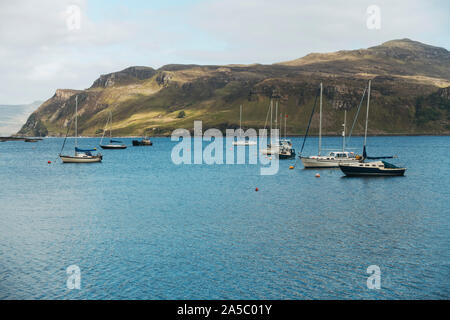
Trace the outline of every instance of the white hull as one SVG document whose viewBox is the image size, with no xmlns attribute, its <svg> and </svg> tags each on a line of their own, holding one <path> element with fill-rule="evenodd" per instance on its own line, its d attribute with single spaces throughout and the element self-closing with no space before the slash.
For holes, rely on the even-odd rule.
<svg viewBox="0 0 450 320">
<path fill-rule="evenodd" d="M 255 141 L 249 141 L 239 140 L 237 141 L 233 141 L 233 145 L 236 146 L 244 146 L 257 145 L 257 142 Z"/>
<path fill-rule="evenodd" d="M 338 168 L 339 164 L 350 163 L 359 163 L 360 161 L 361 160 L 353 159 L 327 159 L 319 158 L 301 157 L 301 160 L 305 168 Z"/>
<path fill-rule="evenodd" d="M 78 156 L 66 156 L 60 155 L 60 157 L 63 163 L 91 163 L 100 162 L 102 161 L 102 157 L 100 156 L 82 156 L 84 157 Z"/>
<path fill-rule="evenodd" d="M 280 148 L 278 147 L 274 147 L 270 148 L 262 149 L 261 152 L 263 155 L 272 155 L 279 154 L 280 152 Z"/>
<path fill-rule="evenodd" d="M 114 144 L 110 144 L 108 145 L 101 145 L 99 146 L 103 149 L 125 149 L 128 147 L 125 145 L 118 145 Z"/>
<path fill-rule="evenodd" d="M 282 140 L 278 142 L 268 146 L 267 148 L 261 150 L 261 153 L 268 156 L 273 155 L 281 155 L 289 157 L 290 156 L 295 155 L 295 151 L 292 147 L 292 143 L 288 140 Z"/>
</svg>

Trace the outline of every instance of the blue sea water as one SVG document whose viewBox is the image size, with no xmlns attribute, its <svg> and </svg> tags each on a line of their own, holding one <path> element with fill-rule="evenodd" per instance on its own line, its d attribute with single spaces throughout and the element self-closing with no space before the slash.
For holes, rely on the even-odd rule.
<svg viewBox="0 0 450 320">
<path fill-rule="evenodd" d="M 153 147 L 130 147 L 126 150 L 103 150 L 104 162 L 99 164 L 62 164 L 56 159 L 63 139 L 50 138 L 37 143 L 10 142 L 0 143 L 0 299 L 350 299 L 450 299 L 450 137 L 370 137 L 368 151 L 372 155 L 396 154 L 400 157 L 393 162 L 408 167 L 405 177 L 365 178 L 344 178 L 340 170 L 320 170 L 321 178 L 315 178 L 316 170 L 304 170 L 299 162 L 294 170 L 287 169 L 296 161 L 281 161 L 278 175 L 260 176 L 259 165 L 174 165 L 171 160 L 171 150 L 176 143 L 166 138 L 155 138 Z M 81 269 L 81 290 L 68 290 L 66 268 L 75 264 Z M 367 268 L 375 264 L 381 269 L 381 290 L 370 290 L 367 286 Z M 307 143 L 304 154 L 315 154 L 318 140 L 312 137 Z M 325 147 L 340 146 L 340 138 L 324 138 Z M 98 139 L 82 139 L 82 147 L 98 144 Z M 300 148 L 302 138 L 293 138 L 294 147 Z M 361 138 L 354 138 L 352 144 L 361 147 Z M 132 139 L 123 139 L 130 146 Z"/>
</svg>

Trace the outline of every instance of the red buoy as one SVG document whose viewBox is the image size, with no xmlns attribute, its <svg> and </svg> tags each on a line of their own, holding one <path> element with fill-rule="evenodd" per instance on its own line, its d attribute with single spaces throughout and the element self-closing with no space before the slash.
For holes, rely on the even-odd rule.
<svg viewBox="0 0 450 320">
<path fill-rule="evenodd" d="M 51 161 L 48 161 L 48 164 L 51 164 Z"/>
<path fill-rule="evenodd" d="M 255 191 L 258 192 L 260 190 L 257 188 L 255 188 Z"/>
</svg>

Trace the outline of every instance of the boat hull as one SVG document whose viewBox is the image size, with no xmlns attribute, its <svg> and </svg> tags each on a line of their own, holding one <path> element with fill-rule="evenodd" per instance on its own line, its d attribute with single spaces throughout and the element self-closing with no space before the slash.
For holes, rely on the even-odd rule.
<svg viewBox="0 0 450 320">
<path fill-rule="evenodd" d="M 326 159 L 318 159 L 307 157 L 300 157 L 301 160 L 305 168 L 338 168 L 340 164 L 351 163 L 359 163 L 360 161 L 361 160 L 353 159 L 345 159 L 341 160 L 333 159 L 328 160 Z"/>
<path fill-rule="evenodd" d="M 257 142 L 255 141 L 233 141 L 233 145 L 236 146 L 244 146 L 257 145 Z"/>
<path fill-rule="evenodd" d="M 286 150 L 282 148 L 278 147 L 271 147 L 273 148 L 268 148 L 261 150 L 261 152 L 263 155 L 270 156 L 279 156 L 277 157 L 281 160 L 291 159 L 295 159 L 296 153 L 295 154 L 295 149 Z"/>
<path fill-rule="evenodd" d="M 103 149 L 125 149 L 128 147 L 125 145 L 101 145 L 99 146 Z"/>
<path fill-rule="evenodd" d="M 374 167 L 358 166 L 341 164 L 339 167 L 343 173 L 347 176 L 403 176 L 407 168 L 380 168 Z"/>
<path fill-rule="evenodd" d="M 266 156 L 277 156 L 279 160 L 294 159 L 295 159 L 296 154 L 295 151 L 288 152 L 272 151 L 262 151 L 262 154 Z"/>
<path fill-rule="evenodd" d="M 296 152 L 291 152 L 293 153 L 279 153 L 279 155 L 278 156 L 280 160 L 295 159 L 296 154 L 294 153 Z"/>
<path fill-rule="evenodd" d="M 151 146 L 154 144 L 151 142 L 145 142 L 137 140 L 133 140 L 132 143 L 133 146 Z"/>
<path fill-rule="evenodd" d="M 93 163 L 100 162 L 102 161 L 102 157 L 101 155 L 93 156 L 78 157 L 74 156 L 66 156 L 60 155 L 60 157 L 63 163 Z"/>
<path fill-rule="evenodd" d="M 266 148 L 261 150 L 261 153 L 264 155 L 270 156 L 272 155 L 279 154 L 280 152 L 280 148 L 278 147 L 272 147 L 270 148 Z"/>
</svg>

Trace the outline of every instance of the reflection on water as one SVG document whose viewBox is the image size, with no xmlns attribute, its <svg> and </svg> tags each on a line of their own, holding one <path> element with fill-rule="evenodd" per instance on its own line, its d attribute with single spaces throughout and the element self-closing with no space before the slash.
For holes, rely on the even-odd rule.
<svg viewBox="0 0 450 320">
<path fill-rule="evenodd" d="M 0 145 L 0 178 L 2 182 L 0 203 L 0 298 L 19 299 L 221 299 L 384 298 L 448 298 L 450 266 L 449 242 L 449 157 L 450 138 L 446 137 L 370 137 L 369 152 L 399 154 L 398 163 L 408 167 L 405 177 L 361 178 L 343 179 L 340 170 L 320 170 L 321 178 L 315 178 L 316 170 L 302 170 L 300 162 L 294 171 L 288 169 L 295 161 L 282 161 L 277 176 L 261 176 L 257 165 L 199 165 L 177 166 L 170 161 L 171 148 L 175 143 L 163 138 L 155 138 L 153 147 L 130 147 L 126 150 L 103 150 L 104 163 L 91 165 L 61 164 L 56 160 L 62 139 L 47 139 L 39 143 L 7 142 Z M 81 268 L 81 290 L 67 290 L 66 268 L 74 264 Z M 381 290 L 368 290 L 366 268 L 374 264 L 381 267 Z M 324 144 L 340 146 L 340 138 L 324 138 Z M 304 154 L 314 153 L 317 145 L 311 138 Z M 94 139 L 82 141 L 88 146 L 99 142 Z M 293 138 L 294 148 L 300 146 L 301 139 Z M 353 138 L 354 145 L 359 146 L 359 138 Z M 130 146 L 132 139 L 123 139 Z"/>
</svg>

